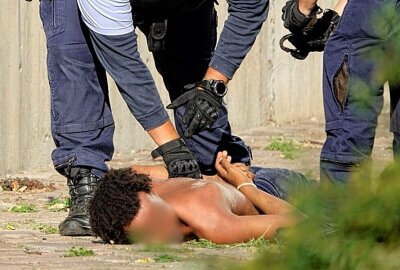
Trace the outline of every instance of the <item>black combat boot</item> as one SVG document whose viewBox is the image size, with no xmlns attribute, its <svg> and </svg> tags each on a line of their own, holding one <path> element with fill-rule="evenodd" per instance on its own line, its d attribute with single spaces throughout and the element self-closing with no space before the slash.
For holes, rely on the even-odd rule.
<svg viewBox="0 0 400 270">
<path fill-rule="evenodd" d="M 75 167 L 71 167 L 65 173 L 68 179 L 69 195 L 70 193 L 72 204 L 68 217 L 59 225 L 60 234 L 64 236 L 87 236 L 92 235 L 90 224 L 89 222 L 88 205 L 89 200 L 93 197 L 93 191 L 100 179 L 95 175 L 91 171 L 89 168 Z"/>
</svg>

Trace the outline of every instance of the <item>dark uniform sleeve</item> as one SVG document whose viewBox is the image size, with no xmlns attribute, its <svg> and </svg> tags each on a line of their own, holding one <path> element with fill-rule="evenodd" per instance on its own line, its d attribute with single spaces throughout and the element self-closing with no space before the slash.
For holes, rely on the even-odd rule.
<svg viewBox="0 0 400 270">
<path fill-rule="evenodd" d="M 226 21 L 223 29 L 214 55 L 209 66 L 220 72 L 230 79 L 232 78 L 234 74 L 253 45 L 262 25 L 267 18 L 269 5 L 269 0 L 228 0 L 229 7 L 228 8 L 229 15 Z"/>
<path fill-rule="evenodd" d="M 147 67 L 142 60 L 137 48 L 137 35 L 133 32 L 122 35 L 101 35 L 89 29 L 94 49 L 101 64 L 114 80 L 117 85 L 120 92 L 128 107 L 136 119 L 142 126 L 146 130 L 150 130 L 158 127 L 170 119 L 163 105 L 152 76 Z"/>
</svg>

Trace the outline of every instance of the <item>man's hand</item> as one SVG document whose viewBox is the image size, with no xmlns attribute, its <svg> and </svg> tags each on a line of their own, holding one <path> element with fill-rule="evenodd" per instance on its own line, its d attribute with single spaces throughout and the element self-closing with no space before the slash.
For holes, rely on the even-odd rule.
<svg viewBox="0 0 400 270">
<path fill-rule="evenodd" d="M 316 20 L 317 14 L 321 12 L 321 8 L 315 4 L 307 16 L 299 11 L 299 0 L 290 0 L 285 3 L 287 4 L 282 8 L 282 20 L 284 21 L 284 25 L 288 30 L 294 34 L 303 32 L 303 29 L 307 27 L 311 22 Z"/>
<path fill-rule="evenodd" d="M 162 156 L 168 170 L 169 178 L 184 177 L 199 179 L 202 177 L 199 166 L 197 162 L 185 144 L 182 139 L 176 139 L 165 144 L 152 151 L 152 157 L 155 158 Z"/>
<path fill-rule="evenodd" d="M 187 139 L 193 135 L 208 129 L 214 124 L 219 117 L 222 104 L 223 101 L 222 96 L 218 96 L 211 88 L 210 81 L 205 80 L 195 84 L 184 86 L 189 91 L 177 98 L 177 99 L 167 106 L 167 109 L 175 109 L 187 103 L 185 112 L 182 119 L 183 124 L 187 126 L 184 135 Z"/>
<path fill-rule="evenodd" d="M 226 151 L 224 151 L 217 154 L 215 166 L 221 178 L 222 178 L 227 182 L 231 184 L 236 187 L 244 183 L 252 183 L 254 178 L 254 173 L 250 172 L 248 166 L 241 163 L 231 164 L 231 158 Z"/>
</svg>

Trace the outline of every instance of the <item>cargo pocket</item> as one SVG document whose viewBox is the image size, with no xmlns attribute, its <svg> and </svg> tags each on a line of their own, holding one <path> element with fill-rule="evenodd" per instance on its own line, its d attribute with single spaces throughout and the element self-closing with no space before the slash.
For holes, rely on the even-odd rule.
<svg viewBox="0 0 400 270">
<path fill-rule="evenodd" d="M 45 33 L 47 40 L 65 31 L 66 17 L 66 0 L 41 0 L 40 5 L 40 17 L 42 21 Z"/>
<path fill-rule="evenodd" d="M 349 69 L 348 58 L 348 54 L 346 54 L 340 67 L 333 79 L 333 84 L 334 94 L 339 106 L 341 111 L 343 112 L 346 104 L 349 88 Z"/>
</svg>

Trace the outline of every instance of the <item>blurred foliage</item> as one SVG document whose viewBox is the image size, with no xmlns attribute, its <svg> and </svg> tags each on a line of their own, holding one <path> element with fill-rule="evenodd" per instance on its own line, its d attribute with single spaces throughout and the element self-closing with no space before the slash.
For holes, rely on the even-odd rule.
<svg viewBox="0 0 400 270">
<path fill-rule="evenodd" d="M 382 46 L 378 49 L 373 50 L 372 57 L 378 62 L 375 72 L 377 80 L 382 82 L 388 80 L 393 85 L 400 86 L 400 70 L 399 66 L 400 52 L 400 3 L 397 4 L 397 8 L 393 8 L 393 3 L 384 6 L 381 10 L 376 12 L 376 14 L 372 19 L 373 24 L 376 29 L 377 36 L 382 38 Z"/>
<path fill-rule="evenodd" d="M 287 229 L 281 235 L 283 242 L 281 252 L 277 253 L 276 250 L 265 250 L 260 257 L 247 265 L 239 267 L 229 266 L 229 269 L 362 269 L 400 269 L 400 166 L 389 165 L 380 176 L 373 179 L 366 179 L 364 174 L 356 174 L 347 186 L 335 186 L 329 183 L 321 184 L 320 189 L 297 195 L 293 203 L 308 216 L 307 220 L 295 228 Z"/>
</svg>

